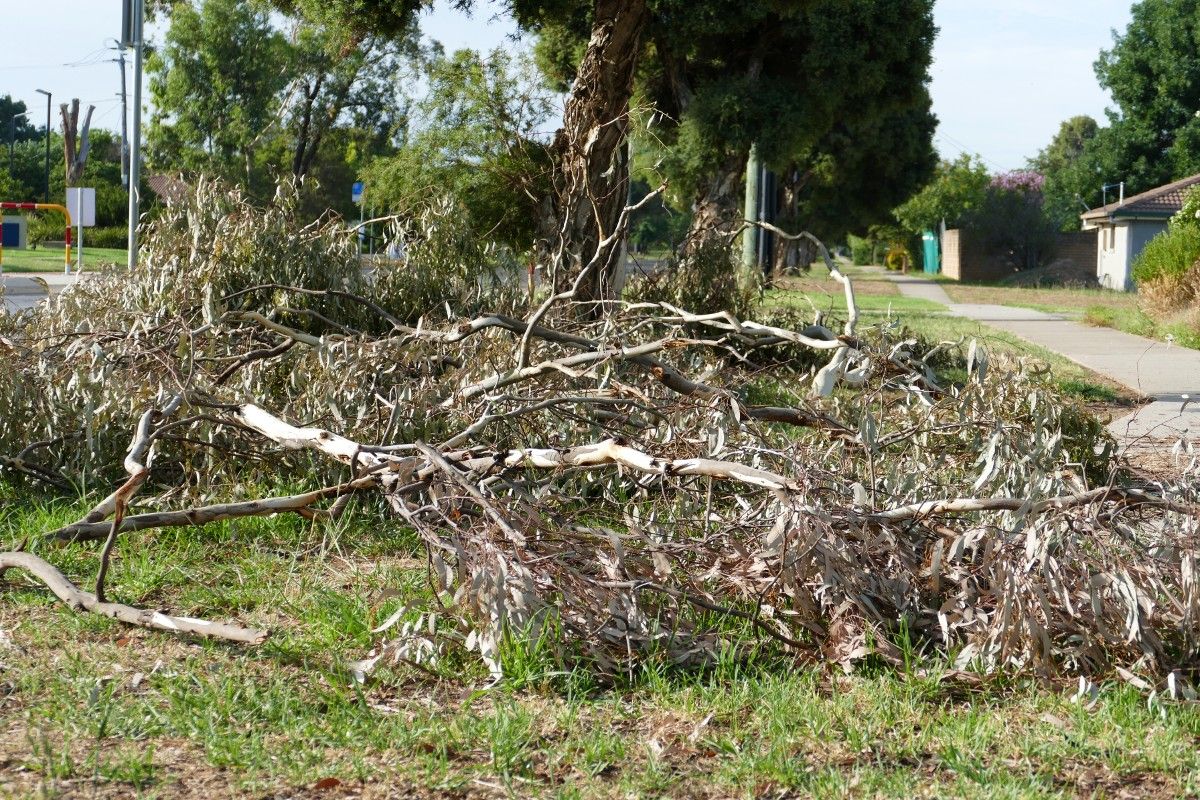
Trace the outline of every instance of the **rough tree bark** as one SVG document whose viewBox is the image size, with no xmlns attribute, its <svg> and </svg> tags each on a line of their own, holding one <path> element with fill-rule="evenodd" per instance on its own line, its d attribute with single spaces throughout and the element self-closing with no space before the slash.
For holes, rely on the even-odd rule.
<svg viewBox="0 0 1200 800">
<path fill-rule="evenodd" d="M 717 236 L 726 237 L 740 227 L 743 222 L 744 195 L 745 185 L 742 179 L 746 170 L 748 151 L 739 148 L 734 152 L 727 152 L 721 162 L 716 166 L 707 182 L 698 192 L 693 204 L 693 219 L 687 238 L 689 250 Z M 749 58 L 745 76 L 753 83 L 757 83 L 763 68 L 763 60 L 761 54 L 755 53 Z"/>
<path fill-rule="evenodd" d="M 614 236 L 627 200 L 629 177 L 627 141 L 629 104 L 642 36 L 649 14 L 646 0 L 595 0 L 592 33 L 563 115 L 563 123 L 551 148 L 555 164 L 553 189 L 544 219 L 543 245 L 546 249 L 555 292 L 568 290 L 583 270 L 589 270 L 574 299 L 588 304 L 613 298 L 619 285 L 622 237 Z"/>
<path fill-rule="evenodd" d="M 744 185 L 743 180 L 746 164 L 746 154 L 734 153 L 725 157 L 702 190 L 698 192 L 693 202 L 693 217 L 687 237 L 687 247 L 692 249 L 716 237 L 728 240 L 728 236 L 739 228 L 743 221 Z"/>
<path fill-rule="evenodd" d="M 84 118 L 82 131 L 79 126 L 79 113 L 80 101 L 76 98 L 69 104 L 60 104 L 60 112 L 62 119 L 66 184 L 68 187 L 77 186 L 82 177 L 90 149 L 90 123 L 95 107 L 89 104 Z"/>
</svg>

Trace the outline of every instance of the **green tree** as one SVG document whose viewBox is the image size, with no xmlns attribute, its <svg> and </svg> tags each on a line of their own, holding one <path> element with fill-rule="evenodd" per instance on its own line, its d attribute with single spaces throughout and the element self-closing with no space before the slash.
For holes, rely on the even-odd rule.
<svg viewBox="0 0 1200 800">
<path fill-rule="evenodd" d="M 155 109 L 147 133 L 148 160 L 154 168 L 185 169 L 209 172 L 251 184 L 256 153 L 278 122 L 282 90 L 288 83 L 291 59 L 285 37 L 272 26 L 268 12 L 257 4 L 234 0 L 202 0 L 197 7 L 183 1 L 172 6 L 164 44 L 148 57 L 149 88 Z"/>
<path fill-rule="evenodd" d="M 936 124 L 927 94 L 925 99 L 912 107 L 877 116 L 855 119 L 836 125 L 814 144 L 805 157 L 797 158 L 781 182 L 780 223 L 787 229 L 807 229 L 830 241 L 839 241 L 852 231 L 866 231 L 874 225 L 892 222 L 892 209 L 933 176 L 938 160 L 931 141 Z"/>
<path fill-rule="evenodd" d="M 292 145 L 291 172 L 297 178 L 310 174 L 323 142 L 333 128 L 346 124 L 356 127 L 377 127 L 393 133 L 405 111 L 400 103 L 395 84 L 405 62 L 419 60 L 421 53 L 416 27 L 407 28 L 397 39 L 370 33 L 359 39 L 355 48 L 346 48 L 345 33 L 328 25 L 302 19 L 296 22 L 290 46 L 292 70 L 295 76 L 290 96 L 295 97 L 287 112 L 287 132 Z"/>
<path fill-rule="evenodd" d="M 815 198 L 828 180 L 865 176 L 854 166 L 871 160 L 869 154 L 854 155 L 849 146 L 857 142 L 869 150 L 871 139 L 825 138 L 890 116 L 893 125 L 907 125 L 919 145 L 899 152 L 913 161 L 899 171 L 899 189 L 889 186 L 881 193 L 895 202 L 913 182 L 921 182 L 933 164 L 929 140 L 933 122 L 925 86 L 934 31 L 929 0 L 882 3 L 865 0 L 776 0 L 746 3 L 741 0 L 649 0 L 603 14 L 600 3 L 544 3 L 533 29 L 538 33 L 537 58 L 557 87 L 571 87 L 573 101 L 589 85 L 609 103 L 593 103 L 591 120 L 598 130 L 617 132 L 611 124 L 634 96 L 653 129 L 636 146 L 655 149 L 672 184 L 672 205 L 691 208 L 696 234 L 730 230 L 740 219 L 743 174 L 750 145 L 756 142 L 768 163 L 781 174 L 798 180 L 784 191 Z M 637 76 L 601 66 L 603 46 L 620 38 L 644 48 L 644 59 L 633 64 Z M 607 175 L 620 174 L 628 160 L 622 144 L 609 142 L 597 169 Z M 615 185 L 592 190 L 615 201 L 626 194 Z M 848 185 L 843 191 L 867 196 L 876 187 Z M 920 120 L 903 112 L 920 108 Z M 554 170 L 557 179 L 564 180 L 562 168 Z M 616 103 L 617 92 L 630 91 Z M 789 205 L 799 211 L 800 200 Z"/>
<path fill-rule="evenodd" d="M 476 229 L 491 231 L 493 237 L 521 251 L 532 247 L 536 238 L 538 205 L 548 192 L 549 159 L 545 146 L 535 140 L 536 133 L 551 115 L 551 99 L 532 77 L 532 64 L 498 50 L 485 58 L 473 50 L 460 50 L 448 57 L 434 58 L 426 73 L 427 92 L 415 109 L 415 131 L 393 156 L 376 159 L 367 171 L 368 196 L 373 206 L 403 213 L 415 212 L 444 193 L 453 196 L 468 211 Z"/>
<path fill-rule="evenodd" d="M 1115 34 L 1112 49 L 1102 52 L 1095 66 L 1100 84 L 1111 93 L 1117 107 L 1108 111 L 1110 126 L 1089 141 L 1084 157 L 1093 170 L 1100 169 L 1094 184 L 1125 180 L 1128 192 L 1138 192 L 1200 171 L 1200 84 L 1200 0 L 1143 0 L 1133 6 L 1131 23 L 1123 34 Z"/>
<path fill-rule="evenodd" d="M 415 28 L 415 17 L 418 12 L 433 5 L 433 0 L 270 0 L 271 4 L 280 11 L 337 35 L 340 40 L 338 49 L 348 51 L 356 48 L 365 40 L 373 38 L 389 40 L 398 40 L 410 35 Z M 472 0 L 453 0 L 452 5 L 458 8 L 469 8 Z"/>
<path fill-rule="evenodd" d="M 36 140 L 39 136 L 38 129 L 28 116 L 26 104 L 22 101 L 12 99 L 11 95 L 0 96 L 0 139 L 6 147 L 12 142 L 18 142 Z M 15 115 L 26 114 L 27 115 L 14 120 Z"/>
<path fill-rule="evenodd" d="M 936 228 L 943 219 L 949 227 L 955 227 L 969 220 L 971 214 L 982 207 L 987 197 L 988 188 L 991 180 L 985 167 L 979 158 L 964 154 L 954 161 L 944 161 L 939 164 L 931 181 L 895 210 L 895 216 L 904 228 L 914 233 Z"/>
<path fill-rule="evenodd" d="M 932 4 L 926 0 L 881 3 L 864 0 L 816 0 L 781 3 L 712 2 L 712 15 L 692 15 L 686 2 L 672 0 L 670 22 L 655 33 L 654 61 L 645 87 L 648 99 L 678 125 L 665 124 L 661 135 L 670 145 L 664 163 L 678 189 L 691 192 L 696 212 L 693 231 L 728 230 L 731 221 L 740 220 L 742 175 L 751 143 L 757 144 L 759 155 L 797 190 L 821 183 L 821 169 L 826 176 L 854 174 L 844 168 L 858 159 L 853 147 L 871 148 L 872 123 L 890 117 L 895 126 L 905 111 L 919 108 L 918 117 L 906 119 L 926 142 L 918 158 L 928 163 L 932 128 L 926 86 L 933 37 Z M 850 193 L 869 191 L 866 187 L 846 185 L 841 190 Z M 869 136 L 853 136 L 858 128 Z"/>
<path fill-rule="evenodd" d="M 1050 143 L 1029 161 L 1029 168 L 1044 176 L 1045 182 L 1043 187 L 1045 216 L 1060 230 L 1078 230 L 1080 223 L 1079 215 L 1092 205 L 1092 190 L 1098 188 L 1095 171 L 1095 151 L 1089 150 L 1100 131 L 1098 123 L 1090 116 L 1082 115 L 1064 121 Z"/>
</svg>

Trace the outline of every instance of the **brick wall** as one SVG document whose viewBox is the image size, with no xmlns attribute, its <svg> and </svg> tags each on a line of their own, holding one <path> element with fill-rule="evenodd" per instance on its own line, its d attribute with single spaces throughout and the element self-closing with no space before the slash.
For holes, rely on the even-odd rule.
<svg viewBox="0 0 1200 800">
<path fill-rule="evenodd" d="M 962 229 L 952 229 L 946 231 L 943 243 L 942 272 L 948 277 L 963 281 L 994 281 L 1011 274 L 1014 270 L 1001 255 L 987 253 L 982 246 L 970 232 Z"/>
<path fill-rule="evenodd" d="M 1079 267 L 1081 272 L 1086 270 L 1094 274 L 1097 267 L 1098 255 L 1097 230 L 1083 232 L 1061 233 L 1057 236 L 1054 260 L 1069 260 L 1073 262 Z"/>
<path fill-rule="evenodd" d="M 942 245 L 942 273 L 948 277 L 963 281 L 989 282 L 999 280 L 1016 272 L 1015 268 L 1003 254 L 989 253 L 970 231 L 959 229 L 946 230 Z M 1058 233 L 1051 261 L 1066 259 L 1074 262 L 1080 269 L 1094 272 L 1097 259 L 1097 243 L 1096 232 Z"/>
</svg>

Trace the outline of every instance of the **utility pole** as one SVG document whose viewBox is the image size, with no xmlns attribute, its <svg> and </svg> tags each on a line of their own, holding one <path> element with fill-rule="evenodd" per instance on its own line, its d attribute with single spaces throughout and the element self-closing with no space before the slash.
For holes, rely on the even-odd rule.
<svg viewBox="0 0 1200 800">
<path fill-rule="evenodd" d="M 746 170 L 746 181 L 744 207 L 744 224 L 748 225 L 743 233 L 742 250 L 742 266 L 744 274 L 749 275 L 755 271 L 757 265 L 760 230 L 756 225 L 750 224 L 760 220 L 759 206 L 760 198 L 761 158 L 759 158 L 757 145 L 753 144 L 750 150 Z"/>
<path fill-rule="evenodd" d="M 129 168 L 128 245 L 127 267 L 131 272 L 136 268 L 138 248 L 137 231 L 140 214 L 140 180 L 142 89 L 143 57 L 144 0 L 124 0 L 125 17 L 123 21 L 122 46 L 133 45 L 134 51 L 133 125 Z"/>
<path fill-rule="evenodd" d="M 121 89 L 120 94 L 122 106 L 121 129 L 121 163 L 122 183 L 127 189 L 129 185 L 129 160 L 127 120 L 128 107 L 127 102 L 125 60 L 125 53 L 123 45 L 119 50 L 119 55 L 117 60 L 119 64 L 121 83 Z"/>
</svg>

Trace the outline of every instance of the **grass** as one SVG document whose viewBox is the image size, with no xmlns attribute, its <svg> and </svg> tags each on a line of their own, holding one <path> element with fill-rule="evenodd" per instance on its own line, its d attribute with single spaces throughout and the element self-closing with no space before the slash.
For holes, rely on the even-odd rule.
<svg viewBox="0 0 1200 800">
<path fill-rule="evenodd" d="M 1194 349 L 1200 349 L 1200 331 L 1193 327 L 1184 323 L 1172 323 L 1156 320 L 1135 306 L 1128 308 L 1115 308 L 1097 305 L 1089 307 L 1085 310 L 1084 321 L 1092 325 L 1112 328 L 1136 335 L 1160 341 L 1172 337 L 1175 344 Z"/>
<path fill-rule="evenodd" d="M 1028 342 L 1014 335 L 966 318 L 948 315 L 944 306 L 927 300 L 873 292 L 871 281 L 855 280 L 856 298 L 860 307 L 860 325 L 900 324 L 932 341 L 969 341 L 974 338 L 995 352 L 1038 359 L 1050 367 L 1058 389 L 1068 395 L 1087 402 L 1130 406 L 1138 401 L 1136 394 L 1127 388 L 1085 368 L 1058 354 Z M 829 281 L 825 282 L 821 291 L 816 291 L 807 282 L 784 284 L 790 288 L 772 291 L 767 296 L 767 305 L 804 310 L 811 309 L 810 303 L 820 310 L 839 316 L 844 316 L 846 307 L 843 295 L 829 290 Z M 895 285 L 882 279 L 889 287 Z M 962 302 L 986 302 L 971 300 Z"/>
<path fill-rule="evenodd" d="M 1089 308 L 1101 307 L 1117 310 L 1135 309 L 1137 305 L 1137 294 L 1100 289 L 1027 287 L 977 284 L 945 283 L 942 287 L 955 303 L 992 304 L 1030 308 L 1051 313 L 1060 313 L 1070 316 L 1082 314 Z"/>
<path fill-rule="evenodd" d="M 365 685 L 354 684 L 341 665 L 364 655 L 372 644 L 368 628 L 403 602 L 428 601 L 423 560 L 406 530 L 365 515 L 333 529 L 287 517 L 125 537 L 114 562 L 109 594 L 127 602 L 272 626 L 275 635 L 264 647 L 244 648 L 185 641 L 66 611 L 41 587 L 13 573 L 0 588 L 0 661 L 0 795 L 58 797 L 364 796 L 729 797 L 970 797 L 1179 796 L 1200 791 L 1200 708 L 1157 702 L 1121 685 L 1104 686 L 1094 706 L 1072 703 L 1071 687 L 998 682 L 973 689 L 946 679 L 935 664 L 929 672 L 865 670 L 850 676 L 769 656 L 723 661 L 705 675 L 649 669 L 616 687 L 601 688 L 582 674 L 561 674 L 532 648 L 508 656 L 518 679 L 493 686 L 473 661 L 445 662 L 440 681 L 400 665 Z M 70 520 L 86 505 L 21 498 L 10 490 L 0 511 L 0 545 L 10 549 L 28 534 Z M 69 576 L 85 583 L 94 570 L 97 545 L 74 545 L 52 552 Z"/>
<path fill-rule="evenodd" d="M 21 250 L 6 248 L 3 252 L 3 269 L 7 272 L 61 272 L 64 266 L 62 249 L 49 249 Z M 84 269 L 94 269 L 103 264 L 115 263 L 122 264 L 127 260 L 126 250 L 122 249 L 92 248 L 87 246 L 85 233 L 84 262 Z"/>
<path fill-rule="evenodd" d="M 1136 292 L 1119 292 L 1101 289 L 1057 288 L 1039 288 L 948 283 L 942 286 L 955 303 L 994 304 L 1028 308 L 1080 319 L 1084 323 L 1100 327 L 1106 327 L 1160 341 L 1170 336 L 1177 345 L 1200 350 L 1200 331 L 1185 323 L 1160 321 L 1146 314 L 1139 306 L 1139 298 Z"/>
</svg>

